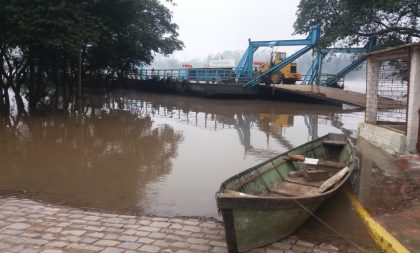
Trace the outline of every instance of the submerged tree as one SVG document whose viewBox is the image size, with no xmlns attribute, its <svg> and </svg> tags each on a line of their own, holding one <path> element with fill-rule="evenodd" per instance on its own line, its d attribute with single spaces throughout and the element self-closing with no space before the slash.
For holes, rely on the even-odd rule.
<svg viewBox="0 0 420 253">
<path fill-rule="evenodd" d="M 328 45 L 338 42 L 349 46 L 358 44 L 367 40 L 367 38 L 373 36 L 377 37 L 379 47 L 385 47 L 408 43 L 420 38 L 420 4 L 419 0 L 301 0 L 297 12 L 297 19 L 294 25 L 295 33 L 300 34 L 307 33 L 311 23 L 315 23 L 319 24 L 322 30 L 323 34 L 321 41 L 322 46 Z"/>
<path fill-rule="evenodd" d="M 84 80 L 90 80 L 97 78 L 121 76 L 130 72 L 141 62 L 148 63 L 152 61 L 154 53 L 170 54 L 174 51 L 182 48 L 183 44 L 178 40 L 177 25 L 172 22 L 171 12 L 157 0 L 81 0 L 67 1 L 45 0 L 18 0 L 10 1 L 0 0 L 1 5 L 0 14 L 0 96 L 0 110 L 9 111 L 9 100 L 8 93 L 11 88 L 14 92 L 19 106 L 22 92 L 28 99 L 30 108 L 35 108 L 51 89 L 55 95 L 49 96 L 48 103 L 56 104 L 60 96 L 65 100 L 74 88 L 80 51 L 84 68 Z"/>
</svg>

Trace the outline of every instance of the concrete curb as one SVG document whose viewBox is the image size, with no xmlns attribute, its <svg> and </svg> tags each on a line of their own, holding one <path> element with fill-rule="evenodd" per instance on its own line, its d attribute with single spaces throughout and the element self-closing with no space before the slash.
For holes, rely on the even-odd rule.
<svg viewBox="0 0 420 253">
<path fill-rule="evenodd" d="M 346 195 L 350 200 L 354 206 L 357 212 L 362 219 L 372 237 L 378 246 L 387 253 L 409 253 L 410 251 L 405 247 L 392 235 L 381 225 L 373 219 L 371 215 L 367 211 L 357 199 L 350 190 L 348 186 L 344 190 Z"/>
</svg>

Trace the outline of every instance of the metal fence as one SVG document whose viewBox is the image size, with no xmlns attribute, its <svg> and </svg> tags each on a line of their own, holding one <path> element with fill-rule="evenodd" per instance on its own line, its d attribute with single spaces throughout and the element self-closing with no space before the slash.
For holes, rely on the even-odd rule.
<svg viewBox="0 0 420 253">
<path fill-rule="evenodd" d="M 390 61 L 385 61 L 381 62 L 379 72 L 378 95 L 379 98 L 385 98 L 378 100 L 377 124 L 382 124 L 401 125 L 406 124 L 407 116 L 408 83 L 408 75 L 409 63 L 405 60 L 394 60 Z"/>
<path fill-rule="evenodd" d="M 220 84 L 239 84 L 245 82 L 247 79 L 238 77 L 232 68 L 194 68 L 192 69 L 157 69 L 159 70 L 151 69 L 141 69 L 139 72 L 139 79 L 144 80 L 157 79 L 155 80 L 169 79 L 177 81 L 187 81 L 191 83 L 197 83 Z"/>
</svg>

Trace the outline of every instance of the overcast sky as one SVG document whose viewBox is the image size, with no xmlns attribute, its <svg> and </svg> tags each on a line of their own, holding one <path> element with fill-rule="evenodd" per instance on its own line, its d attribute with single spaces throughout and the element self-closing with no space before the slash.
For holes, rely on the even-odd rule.
<svg viewBox="0 0 420 253">
<path fill-rule="evenodd" d="M 184 42 L 185 46 L 184 50 L 175 53 L 171 56 L 183 61 L 187 61 L 194 58 L 204 58 L 208 55 L 229 50 L 245 50 L 248 45 L 248 37 L 252 40 L 273 40 L 299 38 L 303 38 L 306 36 L 292 36 L 295 17 L 299 0 L 198 0 L 174 0 L 177 6 L 169 6 L 173 13 L 173 20 L 179 27 L 179 38 Z"/>
</svg>

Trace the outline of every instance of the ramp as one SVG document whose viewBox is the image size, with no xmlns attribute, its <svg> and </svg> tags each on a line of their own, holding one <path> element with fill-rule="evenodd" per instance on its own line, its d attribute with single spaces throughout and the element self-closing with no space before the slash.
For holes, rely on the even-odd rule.
<svg viewBox="0 0 420 253">
<path fill-rule="evenodd" d="M 308 85 L 277 85 L 273 88 L 284 93 L 289 93 L 302 96 L 329 102 L 340 103 L 365 108 L 366 106 L 366 94 L 358 92 L 350 91 L 341 89 L 322 86 Z M 394 100 L 382 97 L 377 98 L 381 101 L 378 105 L 384 108 L 377 108 L 379 109 L 398 109 L 405 108 L 406 105 Z"/>
</svg>

